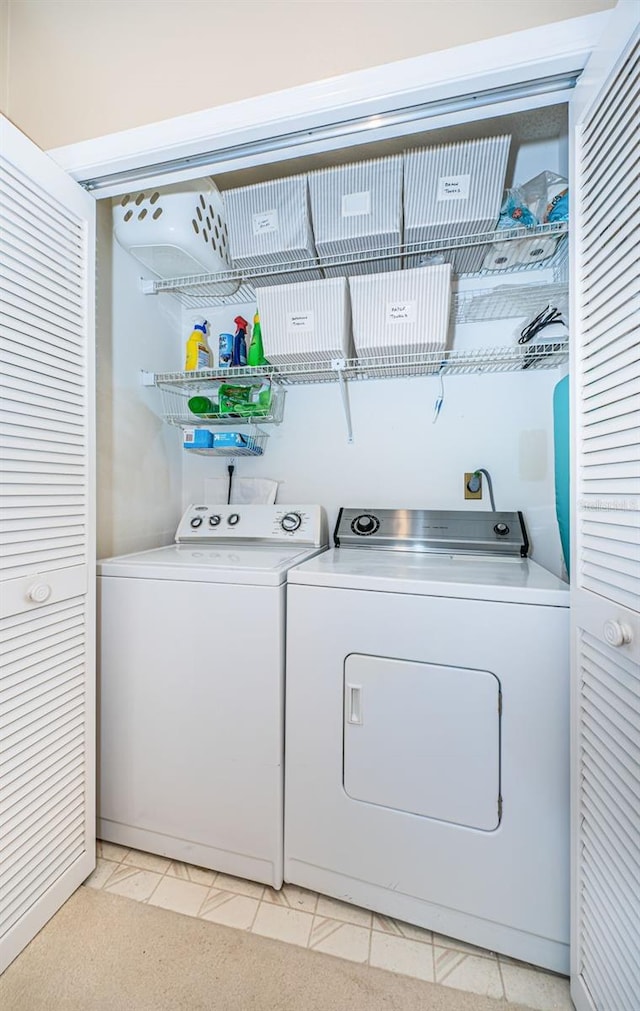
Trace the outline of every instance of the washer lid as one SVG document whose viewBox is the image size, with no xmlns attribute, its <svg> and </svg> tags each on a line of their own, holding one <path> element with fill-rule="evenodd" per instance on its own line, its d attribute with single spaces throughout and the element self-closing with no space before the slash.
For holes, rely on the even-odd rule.
<svg viewBox="0 0 640 1011">
<path fill-rule="evenodd" d="M 288 583 L 349 589 L 371 590 L 490 601 L 523 603 L 569 607 L 569 588 L 567 584 L 530 559 L 416 553 L 375 550 L 362 551 L 356 548 L 339 548 L 330 550 L 298 566 L 288 573 Z"/>
<path fill-rule="evenodd" d="M 317 553 L 317 548 L 301 550 L 299 545 L 289 547 L 281 545 L 173 545 L 101 560 L 97 564 L 98 575 L 119 577 L 235 584 L 275 586 L 285 583 L 288 569 Z"/>
</svg>

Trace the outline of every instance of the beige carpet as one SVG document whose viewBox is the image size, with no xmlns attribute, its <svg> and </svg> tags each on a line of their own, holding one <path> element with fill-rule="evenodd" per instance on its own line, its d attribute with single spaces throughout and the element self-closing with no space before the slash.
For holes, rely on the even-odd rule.
<svg viewBox="0 0 640 1011">
<path fill-rule="evenodd" d="M 0 978 L 0 1008 L 4 1011 L 518 1011 L 522 1006 L 477 996 L 360 965 L 140 903 L 101 891 L 81 887 Z"/>
</svg>

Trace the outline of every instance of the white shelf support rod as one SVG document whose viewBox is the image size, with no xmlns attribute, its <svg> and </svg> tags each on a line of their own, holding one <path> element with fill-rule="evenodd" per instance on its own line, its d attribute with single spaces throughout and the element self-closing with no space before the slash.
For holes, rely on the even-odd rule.
<svg viewBox="0 0 640 1011">
<path fill-rule="evenodd" d="M 338 377 L 343 408 L 347 429 L 347 440 L 349 444 L 353 443 L 353 430 L 348 390 L 348 386 L 345 377 L 346 359 L 333 359 L 331 362 L 331 368 L 336 371 Z"/>
</svg>

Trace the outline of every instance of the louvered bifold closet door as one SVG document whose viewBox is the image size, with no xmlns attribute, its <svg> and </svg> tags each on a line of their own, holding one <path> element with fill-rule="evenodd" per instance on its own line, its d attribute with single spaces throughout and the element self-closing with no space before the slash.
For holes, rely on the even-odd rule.
<svg viewBox="0 0 640 1011">
<path fill-rule="evenodd" d="M 90 872 L 94 864 L 95 839 L 94 758 L 94 585 L 93 424 L 91 418 L 93 368 L 95 205 L 91 198 L 10 124 L 0 120 L 0 644 L 2 667 L 0 682 L 0 970 L 7 965 Z"/>
<path fill-rule="evenodd" d="M 638 133 L 640 101 L 640 42 L 636 17 L 627 28 L 627 37 L 594 99 L 585 104 L 575 135 L 576 174 L 575 183 L 574 315 L 576 343 L 573 359 L 575 535 L 572 581 L 573 664 L 573 864 L 572 995 L 577 1007 L 607 1011 L 637 1011 L 640 1007 L 640 559 L 640 284 L 638 245 L 640 230 L 640 155 Z"/>
</svg>

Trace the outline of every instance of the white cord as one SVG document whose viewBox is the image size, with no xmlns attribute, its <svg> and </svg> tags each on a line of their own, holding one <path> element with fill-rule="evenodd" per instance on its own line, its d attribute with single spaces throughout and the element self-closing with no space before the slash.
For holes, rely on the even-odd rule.
<svg viewBox="0 0 640 1011">
<path fill-rule="evenodd" d="M 434 405 L 434 412 L 432 420 L 432 423 L 435 424 L 437 420 L 444 402 L 444 380 L 442 371 L 446 363 L 442 361 L 438 372 L 439 384 L 439 394 Z"/>
</svg>

